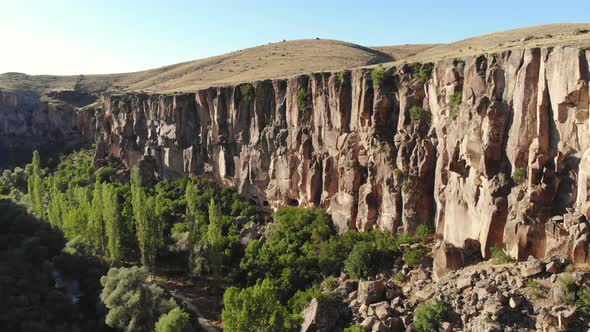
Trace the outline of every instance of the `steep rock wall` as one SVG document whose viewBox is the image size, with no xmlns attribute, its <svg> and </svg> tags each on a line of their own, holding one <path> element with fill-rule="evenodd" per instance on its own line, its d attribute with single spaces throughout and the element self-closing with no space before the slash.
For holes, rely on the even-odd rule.
<svg viewBox="0 0 590 332">
<path fill-rule="evenodd" d="M 30 91 L 0 91 L 0 168 L 14 166 L 30 160 L 32 151 L 37 149 L 49 152 L 49 150 L 63 151 L 94 140 L 95 121 L 92 109 L 79 110 L 77 107 L 87 106 L 95 101 L 96 97 L 83 93 L 72 91 L 65 91 L 53 92 L 42 96 Z"/>
<path fill-rule="evenodd" d="M 392 74 L 375 87 L 369 69 L 358 69 L 341 73 L 323 73 L 200 90 L 193 93 L 166 95 L 133 94 L 103 97 L 103 111 L 98 116 L 98 137 L 96 163 L 101 164 L 109 157 L 119 157 L 128 166 L 139 165 L 142 170 L 170 178 L 186 175 L 211 177 L 235 187 L 258 204 L 275 208 L 281 205 L 318 206 L 328 209 L 338 230 L 379 228 L 391 233 L 402 231 L 413 232 L 419 224 L 433 224 L 440 242 L 434 255 L 438 274 L 464 263 L 470 255 L 489 256 L 491 246 L 502 246 L 514 257 L 561 255 L 578 262 L 587 261 L 590 208 L 589 64 L 590 52 L 566 48 L 517 50 L 435 63 L 430 79 L 418 74 L 420 66 L 410 65 L 389 69 Z M 511 176 L 526 171 L 524 183 L 516 183 Z M 462 94 L 461 104 L 451 101 Z"/>
</svg>

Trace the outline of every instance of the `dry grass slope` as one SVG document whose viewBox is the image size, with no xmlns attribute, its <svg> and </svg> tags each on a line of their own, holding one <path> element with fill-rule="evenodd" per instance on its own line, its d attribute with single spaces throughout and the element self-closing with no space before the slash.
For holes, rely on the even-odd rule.
<svg viewBox="0 0 590 332">
<path fill-rule="evenodd" d="M 415 62 L 432 61 L 451 58 L 458 58 L 466 56 L 487 53 L 492 53 L 510 49 L 567 45 L 585 47 L 590 45 L 590 23 L 563 23 L 528 27 L 493 33 L 470 38 L 463 40 L 447 44 L 443 44 L 425 50 L 412 56 L 407 57 L 402 61 Z"/>
<path fill-rule="evenodd" d="M 407 62 L 417 62 L 432 61 L 449 58 L 456 58 L 485 53 L 491 53 L 509 49 L 545 46 L 570 45 L 584 47 L 590 47 L 590 23 L 576 23 L 535 26 L 483 35 L 448 44 L 427 44 L 369 47 L 339 41 L 310 39 L 272 43 L 208 58 L 191 61 L 139 72 L 101 75 L 67 76 L 32 76 L 16 73 L 0 74 L 0 89 L 17 89 L 39 91 L 73 89 L 95 92 L 117 91 L 174 92 L 194 91 L 195 89 L 265 79 L 282 78 L 304 73 L 327 71 L 335 71 L 379 64 L 391 65 Z"/>
</svg>

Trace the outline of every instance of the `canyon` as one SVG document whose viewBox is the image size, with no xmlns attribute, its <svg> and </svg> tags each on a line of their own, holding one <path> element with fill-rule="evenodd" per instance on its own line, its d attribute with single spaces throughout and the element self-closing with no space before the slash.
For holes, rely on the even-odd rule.
<svg viewBox="0 0 590 332">
<path fill-rule="evenodd" d="M 525 261 L 529 256 L 544 259 L 559 255 L 575 263 L 588 263 L 590 203 L 590 91 L 590 50 L 575 46 L 545 46 L 519 48 L 418 63 L 402 63 L 314 73 L 195 89 L 191 92 L 168 93 L 114 92 L 108 94 L 69 92 L 51 93 L 41 96 L 19 92 L 0 92 L 0 137 L 14 147 L 29 143 L 32 150 L 42 143 L 61 144 L 96 143 L 95 167 L 107 166 L 114 158 L 129 168 L 137 166 L 145 177 L 172 179 L 188 176 L 208 177 L 234 187 L 255 204 L 274 209 L 282 205 L 326 208 L 340 234 L 350 229 L 365 231 L 376 228 L 392 234 L 413 233 L 422 224 L 435 228 L 434 273 L 437 277 L 483 258 L 489 258 L 493 247 L 502 247 L 511 257 Z M 383 75 L 378 81 L 375 71 Z"/>
<path fill-rule="evenodd" d="M 435 270 L 441 275 L 448 270 L 460 267 L 473 256 L 489 257 L 492 246 L 502 246 L 514 258 L 563 256 L 577 263 L 587 262 L 590 170 L 588 72 L 590 52 L 568 47 L 522 49 L 434 63 L 431 79 L 421 80 L 416 75 L 424 66 L 409 65 L 388 69 L 392 74 L 378 85 L 371 79 L 371 69 L 294 76 L 288 79 L 264 80 L 246 84 L 207 88 L 195 92 L 168 95 L 148 94 L 111 95 L 103 97 L 98 115 L 96 162 L 99 166 L 110 157 L 120 158 L 128 167 L 139 166 L 144 172 L 171 179 L 183 176 L 207 176 L 238 188 L 239 192 L 262 206 L 277 207 L 281 205 L 318 206 L 327 209 L 339 231 L 381 229 L 393 234 L 401 231 L 413 233 L 419 224 L 434 224 L 440 243 L 435 250 Z M 518 183 L 510 177 L 518 170 L 526 170 L 526 180 Z M 460 105 L 449 106 L 451 95 L 462 92 Z M 413 106 L 422 111 L 418 119 L 411 115 Z"/>
</svg>

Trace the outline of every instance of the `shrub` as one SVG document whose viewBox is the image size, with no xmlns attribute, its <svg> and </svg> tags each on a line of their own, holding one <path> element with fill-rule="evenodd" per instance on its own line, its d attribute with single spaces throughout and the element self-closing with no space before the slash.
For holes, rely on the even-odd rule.
<svg viewBox="0 0 590 332">
<path fill-rule="evenodd" d="M 420 241 L 424 241 L 425 240 L 432 235 L 433 231 L 431 226 L 426 224 L 422 224 L 418 226 L 415 233 L 416 238 Z"/>
<path fill-rule="evenodd" d="M 531 295 L 534 298 L 538 298 L 543 297 L 544 292 L 540 284 L 535 280 L 529 280 L 527 283 L 527 287 L 530 289 Z"/>
<path fill-rule="evenodd" d="M 422 249 L 420 248 L 405 248 L 403 252 L 403 258 L 406 264 L 411 267 L 415 267 L 419 265 L 421 263 L 423 256 L 424 258 L 424 253 Z"/>
<path fill-rule="evenodd" d="M 449 101 L 450 113 L 449 113 L 452 120 L 456 119 L 458 115 L 458 107 L 462 102 L 462 92 L 456 92 L 451 96 Z"/>
<path fill-rule="evenodd" d="M 345 266 L 352 278 L 365 278 L 375 275 L 381 271 L 391 269 L 391 262 L 395 260 L 390 257 L 395 255 L 397 245 L 394 239 L 389 238 L 387 240 L 379 238 L 388 236 L 377 231 L 373 231 L 375 238 L 371 241 L 366 241 L 360 242 L 355 245 L 345 261 Z M 378 233 L 382 235 L 377 235 Z"/>
<path fill-rule="evenodd" d="M 311 97 L 309 93 L 306 89 L 302 88 L 301 87 L 298 91 L 297 96 L 297 105 L 299 109 L 305 109 L 309 107 L 311 102 Z"/>
<path fill-rule="evenodd" d="M 190 316 L 179 308 L 175 308 L 166 314 L 162 315 L 156 324 L 155 327 L 156 332 L 183 332 L 188 326 Z"/>
<path fill-rule="evenodd" d="M 341 71 L 336 74 L 336 75 L 338 79 L 340 82 L 344 82 L 346 78 L 346 71 Z"/>
<path fill-rule="evenodd" d="M 590 287 L 588 286 L 583 286 L 578 292 L 578 299 L 576 303 L 576 305 L 577 309 L 587 314 L 590 314 Z"/>
<path fill-rule="evenodd" d="M 222 319 L 225 325 L 225 331 L 286 331 L 291 330 L 297 327 L 299 323 L 299 319 L 288 312 L 286 307 L 281 304 L 278 297 L 277 287 L 267 278 L 261 282 L 251 287 L 243 289 L 239 289 L 235 287 L 231 287 L 225 291 L 223 298 L 224 308 L 222 312 Z"/>
<path fill-rule="evenodd" d="M 559 286 L 563 293 L 562 300 L 567 304 L 572 305 L 576 303 L 576 293 L 578 286 L 575 278 L 570 275 L 565 275 L 561 277 L 560 276 L 559 280 Z"/>
<path fill-rule="evenodd" d="M 413 106 L 410 110 L 410 117 L 411 121 L 415 123 L 419 122 L 423 118 L 424 112 L 424 111 L 421 107 L 415 106 Z"/>
<path fill-rule="evenodd" d="M 366 332 L 370 331 L 365 327 L 357 324 L 353 326 L 345 328 L 344 331 L 345 332 Z"/>
<path fill-rule="evenodd" d="M 508 263 L 512 261 L 512 259 L 509 255 L 505 253 L 501 247 L 497 246 L 492 246 L 490 250 L 491 254 L 491 258 L 496 262 L 501 264 Z"/>
<path fill-rule="evenodd" d="M 414 326 L 421 331 L 425 332 L 429 331 L 436 330 L 440 327 L 441 321 L 445 319 L 448 313 L 448 309 L 445 303 L 439 300 L 432 300 L 427 302 L 419 304 L 415 311 L 414 322 Z"/>
<path fill-rule="evenodd" d="M 449 102 L 449 106 L 454 107 L 455 107 L 459 106 L 462 102 L 462 96 L 463 98 L 462 92 L 456 92 L 450 97 Z"/>
<path fill-rule="evenodd" d="M 332 291 L 338 287 L 338 282 L 336 278 L 333 276 L 331 275 L 324 279 L 324 280 L 322 283 L 322 284 L 326 290 L 331 291 Z"/>
<path fill-rule="evenodd" d="M 405 179 L 402 183 L 401 186 L 402 192 L 406 193 L 410 193 L 409 192 L 411 188 L 411 181 L 409 179 Z"/>
<path fill-rule="evenodd" d="M 371 75 L 374 87 L 379 87 L 383 84 L 392 79 L 393 75 L 388 71 L 382 68 L 376 68 L 372 70 Z"/>
<path fill-rule="evenodd" d="M 340 302 L 334 295 L 327 293 L 322 293 L 319 286 L 315 284 L 310 288 L 303 290 L 297 291 L 293 297 L 288 301 L 288 306 L 294 315 L 299 315 L 307 306 L 314 298 L 319 302 L 326 303 L 331 303 L 336 305 Z"/>
<path fill-rule="evenodd" d="M 522 168 L 516 168 L 512 176 L 513 181 L 518 185 L 522 184 L 526 181 L 527 177 L 527 174 L 526 169 Z"/>
<path fill-rule="evenodd" d="M 418 72 L 417 78 L 422 82 L 424 82 L 428 81 L 431 77 L 434 65 L 431 63 L 427 63 L 422 66 Z"/>
<path fill-rule="evenodd" d="M 252 84 L 248 83 L 246 84 L 245 84 L 240 87 L 240 91 L 242 98 L 245 103 L 249 103 L 254 95 L 254 88 Z"/>
</svg>

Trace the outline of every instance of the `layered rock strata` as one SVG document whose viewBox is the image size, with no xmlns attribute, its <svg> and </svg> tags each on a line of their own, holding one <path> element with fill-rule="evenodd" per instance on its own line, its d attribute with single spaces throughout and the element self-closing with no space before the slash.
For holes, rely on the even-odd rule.
<svg viewBox="0 0 590 332">
<path fill-rule="evenodd" d="M 588 261 L 588 220 L 590 216 L 589 51 L 562 47 L 525 49 L 438 62 L 432 65 L 406 65 L 391 69 L 376 82 L 370 68 L 335 73 L 322 73 L 222 87 L 214 87 L 190 93 L 167 95 L 132 94 L 105 96 L 102 101 L 103 112 L 98 113 L 96 164 L 100 165 L 109 157 L 119 157 L 128 167 L 139 165 L 144 171 L 156 173 L 165 178 L 185 176 L 208 176 L 232 185 L 257 204 L 274 208 L 283 205 L 324 207 L 330 213 L 338 230 L 379 228 L 392 234 L 401 231 L 413 233 L 420 224 L 432 224 L 441 243 L 437 246 L 435 271 L 438 275 L 463 264 L 474 256 L 488 257 L 493 246 L 502 247 L 515 258 L 562 256 L 577 262 Z"/>
</svg>

